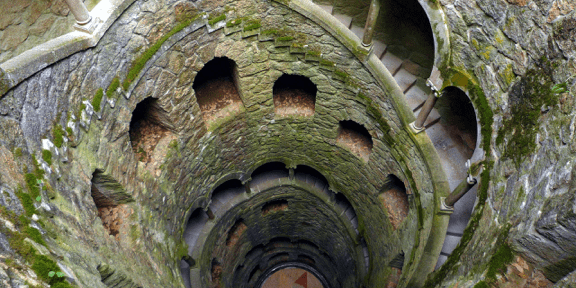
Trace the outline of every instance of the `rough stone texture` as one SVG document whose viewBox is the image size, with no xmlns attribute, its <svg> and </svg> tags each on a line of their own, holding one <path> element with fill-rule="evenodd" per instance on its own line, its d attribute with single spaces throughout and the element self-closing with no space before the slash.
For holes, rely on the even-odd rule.
<svg viewBox="0 0 576 288">
<path fill-rule="evenodd" d="M 18 55 L 23 52 L 49 40 L 67 33 L 73 31 L 73 25 L 75 21 L 73 16 L 64 0 L 26 0 L 18 1 L 2 0 L 0 3 L 0 11 L 2 11 L 2 17 L 0 17 L 0 63 Z M 92 0 L 86 0 L 88 4 Z"/>
</svg>

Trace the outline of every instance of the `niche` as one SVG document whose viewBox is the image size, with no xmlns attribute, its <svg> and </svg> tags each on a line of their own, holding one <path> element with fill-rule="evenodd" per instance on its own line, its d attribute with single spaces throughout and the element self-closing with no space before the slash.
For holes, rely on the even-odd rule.
<svg viewBox="0 0 576 288">
<path fill-rule="evenodd" d="M 216 287 L 219 287 L 222 275 L 222 271 L 223 272 L 221 264 L 215 258 L 212 260 L 211 271 L 211 279 L 214 284 L 215 282 Z"/>
<path fill-rule="evenodd" d="M 244 224 L 242 219 L 238 219 L 235 223 L 230 229 L 227 236 L 226 243 L 227 247 L 233 247 L 238 243 L 239 239 L 246 230 L 248 226 Z"/>
<path fill-rule="evenodd" d="M 212 122 L 220 118 L 225 118 L 236 114 L 244 109 L 239 93 L 237 82 L 237 69 L 234 61 L 225 57 L 217 57 L 206 63 L 196 76 L 194 80 L 193 87 L 203 118 L 207 126 Z"/>
<path fill-rule="evenodd" d="M 281 199 L 283 200 L 276 200 L 268 202 L 262 207 L 262 216 L 266 216 L 268 214 L 273 212 L 284 211 L 289 208 L 288 207 L 288 202 L 289 201 Z"/>
<path fill-rule="evenodd" d="M 96 169 L 92 176 L 91 187 L 91 195 L 98 211 L 98 217 L 101 218 L 103 225 L 108 234 L 114 236 L 118 241 L 120 238 L 120 232 L 127 225 L 123 221 L 128 218 L 133 211 L 132 209 L 129 209 L 126 203 L 134 201 L 132 197 L 126 192 L 122 185 L 115 180 L 112 176 L 105 174 L 103 170 Z"/>
<path fill-rule="evenodd" d="M 308 117 L 314 115 L 317 89 L 316 85 L 308 78 L 304 76 L 284 74 L 279 78 L 277 79 L 273 87 L 273 100 L 276 114 L 282 116 L 287 116 L 291 115 L 304 116 Z"/>
<path fill-rule="evenodd" d="M 132 147 L 137 159 L 141 162 L 149 163 L 153 162 L 154 166 L 159 166 L 160 162 L 164 160 L 169 144 L 175 137 L 171 131 L 173 128 L 167 112 L 160 105 L 157 98 L 148 97 L 136 105 L 136 107 L 132 115 L 129 134 Z"/>
<path fill-rule="evenodd" d="M 475 110 L 470 100 L 465 92 L 454 86 L 451 86 L 444 89 L 441 97 L 436 102 L 435 107 L 438 111 L 441 117 L 441 122 L 450 134 L 452 139 L 457 142 L 456 144 L 461 147 L 460 151 L 465 151 L 463 157 L 466 159 L 470 158 L 475 150 L 477 138 L 477 123 Z"/>
<path fill-rule="evenodd" d="M 390 173 L 386 178 L 380 194 L 378 197 L 386 210 L 390 221 L 395 231 L 408 215 L 409 209 L 409 203 L 405 185 L 398 177 Z"/>
<path fill-rule="evenodd" d="M 350 120 L 344 121 L 339 121 L 339 131 L 337 139 L 337 143 L 346 147 L 350 149 L 353 154 L 367 162 L 373 146 L 372 138 L 367 129 L 363 126 L 355 122 Z"/>
<path fill-rule="evenodd" d="M 288 253 L 280 253 L 273 255 L 269 260 L 267 265 L 269 266 L 273 266 L 283 262 L 287 262 L 290 258 Z"/>
<path fill-rule="evenodd" d="M 404 263 L 404 253 L 402 252 L 398 254 L 390 261 L 390 262 L 388 266 L 391 267 L 391 273 L 389 277 L 387 282 L 386 287 L 397 287 L 398 284 L 401 276 Z"/>
<path fill-rule="evenodd" d="M 229 208 L 225 205 L 235 197 L 245 192 L 245 188 L 242 184 L 240 180 L 234 179 L 233 180 L 229 180 L 218 186 L 213 192 L 211 198 L 210 210 L 214 213 L 218 214 L 222 214 Z"/>
</svg>

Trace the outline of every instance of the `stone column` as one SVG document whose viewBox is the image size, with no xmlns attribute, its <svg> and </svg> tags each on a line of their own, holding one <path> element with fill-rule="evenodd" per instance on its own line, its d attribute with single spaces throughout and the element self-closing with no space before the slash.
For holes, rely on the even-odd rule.
<svg viewBox="0 0 576 288">
<path fill-rule="evenodd" d="M 442 94 L 438 91 L 433 88 L 434 93 L 430 94 L 417 117 L 416 121 L 410 124 L 411 128 L 417 133 L 421 132 L 425 129 L 424 124 L 429 115 L 434 107 L 434 106 L 439 97 L 440 98 Z"/>
<path fill-rule="evenodd" d="M 362 44 L 363 46 L 368 47 L 372 45 L 372 41 L 376 23 L 378 16 L 380 8 L 380 0 L 371 0 L 371 2 L 365 26 L 363 35 Z"/>
<path fill-rule="evenodd" d="M 245 192 L 248 194 L 250 194 L 251 193 L 250 182 L 252 180 L 250 177 L 247 181 L 246 179 L 244 182 L 241 183 L 243 184 L 245 188 Z"/>
<path fill-rule="evenodd" d="M 78 25 L 84 25 L 91 21 L 91 17 L 89 13 L 89 12 L 84 4 L 81 0 L 66 0 L 66 2 L 69 8 L 74 16 Z"/>
<path fill-rule="evenodd" d="M 465 180 L 460 183 L 448 197 L 447 196 L 444 202 L 447 207 L 453 207 L 455 203 L 465 195 L 477 182 L 476 178 L 474 178 L 469 175 Z"/>
</svg>

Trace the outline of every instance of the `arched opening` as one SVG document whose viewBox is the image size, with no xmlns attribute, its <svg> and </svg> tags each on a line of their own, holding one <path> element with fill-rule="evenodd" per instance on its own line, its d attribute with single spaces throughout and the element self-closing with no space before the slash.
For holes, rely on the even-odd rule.
<svg viewBox="0 0 576 288">
<path fill-rule="evenodd" d="M 338 193 L 335 197 L 335 202 L 338 207 L 343 211 L 342 214 L 344 214 L 350 222 L 356 233 L 357 234 L 359 234 L 358 227 L 358 222 L 357 215 L 353 207 L 347 198 L 342 193 Z"/>
<path fill-rule="evenodd" d="M 311 116 L 314 114 L 317 89 L 316 85 L 306 76 L 284 74 L 279 78 L 277 79 L 273 87 L 273 98 L 276 114 L 282 116 L 296 115 L 301 116 Z"/>
<path fill-rule="evenodd" d="M 250 183 L 250 187 L 256 186 L 263 183 L 267 181 L 271 181 L 280 178 L 285 178 L 289 177 L 289 171 L 284 163 L 280 162 L 271 162 L 263 165 L 259 167 L 251 173 L 252 180 Z"/>
<path fill-rule="evenodd" d="M 114 236 L 118 241 L 120 236 L 119 233 L 124 224 L 124 220 L 130 216 L 131 212 L 124 204 L 135 200 L 128 194 L 120 183 L 115 180 L 112 176 L 105 174 L 103 170 L 96 169 L 92 176 L 91 187 L 91 194 L 98 212 L 98 216 L 102 221 L 104 227 L 108 234 Z"/>
<path fill-rule="evenodd" d="M 246 230 L 248 228 L 246 224 L 245 225 L 243 219 L 238 219 L 235 223 L 230 229 L 226 240 L 226 246 L 229 247 L 233 247 L 237 244 L 238 240 Z"/>
<path fill-rule="evenodd" d="M 153 162 L 154 166 L 158 166 L 159 162 L 163 160 L 170 142 L 176 138 L 171 131 L 172 127 L 171 121 L 168 117 L 168 113 L 162 108 L 157 98 L 148 97 L 136 105 L 136 107 L 132 114 L 132 118 L 130 124 L 129 134 L 132 147 L 137 159 L 141 162 L 149 163 Z"/>
<path fill-rule="evenodd" d="M 386 66 L 394 76 L 402 69 L 416 77 L 425 78 L 429 77 L 434 63 L 434 37 L 430 23 L 425 11 L 417 0 L 389 0 L 382 1 L 380 11 L 375 30 L 374 40 L 386 44 L 380 56 Z M 374 51 L 377 53 L 381 51 Z"/>
<path fill-rule="evenodd" d="M 455 140 L 458 149 L 465 159 L 469 159 L 472 155 L 477 144 L 478 124 L 473 104 L 465 92 L 458 88 L 453 86 L 449 86 L 444 89 L 441 97 L 436 102 L 435 107 L 438 111 L 441 117 L 441 122 L 451 135 L 451 138 Z"/>
<path fill-rule="evenodd" d="M 201 233 L 201 232 L 209 218 L 206 212 L 202 208 L 198 208 L 193 211 L 188 220 L 186 226 L 183 236 L 184 240 L 188 246 L 188 255 L 192 255 L 193 250 L 196 243 Z"/>
<path fill-rule="evenodd" d="M 263 206 L 262 207 L 261 212 L 262 210 L 262 216 L 265 216 L 271 213 L 282 211 L 284 211 L 288 209 L 288 201 L 284 199 L 278 199 L 280 200 L 275 200 L 268 202 Z"/>
<path fill-rule="evenodd" d="M 372 137 L 366 128 L 362 125 L 350 120 L 344 121 L 339 121 L 339 131 L 336 142 L 350 149 L 354 155 L 362 159 L 366 162 L 368 162 L 369 158 L 373 145 Z"/>
<path fill-rule="evenodd" d="M 217 187 L 213 192 L 211 196 L 211 202 L 209 207 L 212 213 L 220 215 L 224 213 L 227 208 L 226 204 L 230 201 L 235 197 L 245 192 L 245 188 L 242 184 L 240 180 L 234 179 L 225 182 Z"/>
<path fill-rule="evenodd" d="M 390 221 L 394 230 L 396 230 L 408 215 L 409 209 L 409 203 L 405 185 L 398 177 L 390 173 L 386 178 L 379 197 L 382 204 L 386 210 Z"/>
<path fill-rule="evenodd" d="M 236 114 L 244 109 L 237 83 L 237 70 L 235 62 L 229 58 L 223 57 L 219 58 L 217 57 L 206 63 L 203 68 L 199 71 L 194 80 L 193 86 L 196 96 L 198 104 L 202 113 L 202 116 L 208 127 L 210 127 L 210 123 L 218 119 L 228 117 Z"/>
<path fill-rule="evenodd" d="M 329 189 L 329 184 L 326 178 L 319 172 L 313 168 L 305 165 L 298 165 L 294 171 L 294 175 L 296 180 L 302 181 L 314 186 L 326 196 L 330 197 L 331 193 Z"/>
</svg>

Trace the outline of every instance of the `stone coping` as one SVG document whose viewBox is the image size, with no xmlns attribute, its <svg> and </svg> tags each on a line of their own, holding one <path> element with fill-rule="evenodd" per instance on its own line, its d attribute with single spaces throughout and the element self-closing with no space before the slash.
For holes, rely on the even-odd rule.
<svg viewBox="0 0 576 288">
<path fill-rule="evenodd" d="M 124 10 L 136 0 L 102 0 L 89 12 L 93 19 L 88 25 L 91 33 L 89 33 L 78 25 L 73 25 L 77 30 L 50 40 L 20 54 L 0 64 L 0 97 L 24 80 L 48 66 L 77 52 L 96 46 L 107 30 L 124 11 Z"/>
</svg>

